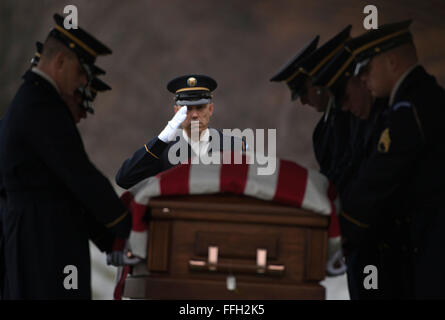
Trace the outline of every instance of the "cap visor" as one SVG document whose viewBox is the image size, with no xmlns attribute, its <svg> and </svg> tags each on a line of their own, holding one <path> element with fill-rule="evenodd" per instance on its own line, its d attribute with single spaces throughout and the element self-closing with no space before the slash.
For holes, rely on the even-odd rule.
<svg viewBox="0 0 445 320">
<path fill-rule="evenodd" d="M 201 105 L 210 103 L 211 99 L 200 99 L 198 100 L 178 100 L 176 101 L 176 105 L 185 106 L 185 105 L 189 106 L 194 105 Z"/>
</svg>

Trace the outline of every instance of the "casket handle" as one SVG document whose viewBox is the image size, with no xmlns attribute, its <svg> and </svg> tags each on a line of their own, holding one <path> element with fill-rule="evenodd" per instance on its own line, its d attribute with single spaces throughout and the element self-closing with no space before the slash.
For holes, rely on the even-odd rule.
<svg viewBox="0 0 445 320">
<path fill-rule="evenodd" d="M 219 250 L 217 246 L 208 246 L 208 257 L 206 262 L 205 260 L 193 259 L 189 260 L 189 267 L 192 271 L 211 272 L 250 273 L 256 274 L 279 275 L 284 274 L 285 266 L 281 264 L 267 264 L 267 250 L 262 248 L 257 249 L 256 264 L 254 265 L 236 264 L 218 261 L 218 254 Z"/>
</svg>

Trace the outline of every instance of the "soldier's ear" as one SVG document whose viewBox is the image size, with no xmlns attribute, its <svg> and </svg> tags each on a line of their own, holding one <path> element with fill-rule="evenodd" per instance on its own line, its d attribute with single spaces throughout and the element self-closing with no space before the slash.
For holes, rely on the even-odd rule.
<svg viewBox="0 0 445 320">
<path fill-rule="evenodd" d="M 57 70 L 61 69 L 63 65 L 64 64 L 66 59 L 66 55 L 61 51 L 60 51 L 56 53 L 54 57 L 54 65 L 56 69 Z"/>
<path fill-rule="evenodd" d="M 174 108 L 174 113 L 178 112 L 181 107 L 182 106 L 175 105 Z"/>
<path fill-rule="evenodd" d="M 385 58 L 387 67 L 388 68 L 390 72 L 394 73 L 399 68 L 400 62 L 400 57 L 394 52 L 388 52 Z"/>
<path fill-rule="evenodd" d="M 214 106 L 213 102 L 209 104 L 209 107 L 210 115 L 212 115 L 214 110 Z"/>
</svg>

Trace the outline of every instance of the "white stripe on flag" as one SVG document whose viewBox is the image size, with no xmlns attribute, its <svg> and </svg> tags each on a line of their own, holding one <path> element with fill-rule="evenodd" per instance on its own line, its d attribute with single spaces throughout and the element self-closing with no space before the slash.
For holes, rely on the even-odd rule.
<svg viewBox="0 0 445 320">
<path fill-rule="evenodd" d="M 249 166 L 247 180 L 244 192 L 245 195 L 254 197 L 259 198 L 265 200 L 273 200 L 276 190 L 277 183 L 280 164 L 280 161 L 277 161 L 277 167 L 273 175 L 258 175 L 258 164 L 250 164 Z"/>
<path fill-rule="evenodd" d="M 159 196 L 161 194 L 160 185 L 160 179 L 156 176 L 142 181 L 133 187 L 129 190 L 134 196 L 134 201 L 139 204 L 148 205 L 149 201 L 151 197 Z"/>
<path fill-rule="evenodd" d="M 213 164 L 193 164 L 190 166 L 189 187 L 189 194 L 201 194 L 218 193 L 220 190 L 220 177 L 221 165 Z"/>
<path fill-rule="evenodd" d="M 331 212 L 331 208 L 330 203 L 328 196 L 328 192 L 329 182 L 327 178 L 316 170 L 307 169 L 308 173 L 306 188 L 304 197 L 303 199 L 302 208 L 314 211 L 314 212 L 323 214 L 328 216 Z"/>
<path fill-rule="evenodd" d="M 148 230 L 141 232 L 133 231 L 130 233 L 129 240 L 130 247 L 133 254 L 143 259 L 147 257 L 147 242 L 149 231 Z"/>
</svg>

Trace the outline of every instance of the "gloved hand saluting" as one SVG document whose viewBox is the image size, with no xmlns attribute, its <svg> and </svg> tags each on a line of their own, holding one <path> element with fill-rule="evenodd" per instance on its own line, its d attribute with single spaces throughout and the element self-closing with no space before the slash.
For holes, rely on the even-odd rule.
<svg viewBox="0 0 445 320">
<path fill-rule="evenodd" d="M 176 112 L 174 116 L 168 123 L 161 133 L 159 134 L 158 138 L 162 141 L 166 143 L 170 142 L 171 140 L 172 142 L 175 137 L 176 131 L 180 126 L 187 116 L 187 106 L 183 106 Z"/>
<path fill-rule="evenodd" d="M 119 266 L 128 265 L 134 265 L 140 262 L 142 259 L 138 257 L 132 255 L 130 246 L 127 239 L 115 238 L 113 245 L 112 251 L 107 254 L 107 265 Z"/>
</svg>

